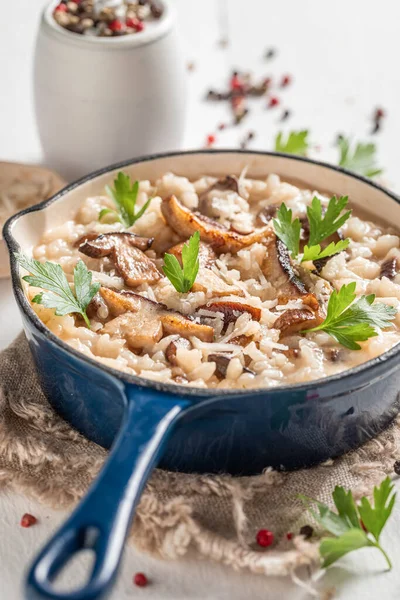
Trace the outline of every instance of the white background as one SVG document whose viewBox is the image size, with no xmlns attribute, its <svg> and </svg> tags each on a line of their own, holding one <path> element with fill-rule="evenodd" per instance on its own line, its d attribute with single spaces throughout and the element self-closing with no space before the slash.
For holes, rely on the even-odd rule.
<svg viewBox="0 0 400 600">
<path fill-rule="evenodd" d="M 231 69 L 237 67 L 261 76 L 279 77 L 284 73 L 290 73 L 294 79 L 293 85 L 284 90 L 274 90 L 284 106 L 293 111 L 293 116 L 285 125 L 285 129 L 310 129 L 312 142 L 321 149 L 315 149 L 314 156 L 335 161 L 337 154 L 332 142 L 338 132 L 354 135 L 355 139 L 367 140 L 371 125 L 371 112 L 380 104 L 387 113 L 382 132 L 374 138 L 378 146 L 380 165 L 385 168 L 385 178 L 392 188 L 399 189 L 400 73 L 398 66 L 398 30 L 400 19 L 400 4 L 392 0 L 382 0 L 378 3 L 368 0 L 337 0 L 333 3 L 316 0 L 225 0 L 176 0 L 186 59 L 195 63 L 195 70 L 188 74 L 190 89 L 190 110 L 184 147 L 192 148 L 204 145 L 206 134 L 217 133 L 216 147 L 238 146 L 242 137 L 251 129 L 257 134 L 250 148 L 272 149 L 282 109 L 265 110 L 263 101 L 254 101 L 251 115 L 237 128 L 216 132 L 217 123 L 230 121 L 226 105 L 207 104 L 203 99 L 208 87 L 223 87 Z M 231 599 L 271 600 L 279 597 L 299 600 L 309 596 L 289 582 L 234 572 L 224 567 L 193 559 L 172 563 L 161 562 L 138 553 L 130 546 L 125 553 L 124 564 L 112 600 L 143 597 L 149 600 L 172 599 L 176 600 Z M 40 163 L 41 153 L 34 120 L 31 87 L 34 40 L 43 0 L 14 0 L 3 5 L 0 41 L 0 159 Z M 0 494 L 0 597 L 9 600 L 22 598 L 21 583 L 25 568 L 42 543 L 64 518 L 65 513 L 52 511 L 26 498 L 3 490 Z M 360 551 L 330 570 L 320 583 L 320 587 L 336 586 L 337 598 L 344 600 L 386 598 L 398 598 L 400 594 L 400 507 L 396 510 L 383 539 L 395 563 L 391 574 L 382 573 L 383 562 L 373 551 Z M 0 283 L 0 347 L 7 345 L 21 328 L 8 280 Z M 133 573 L 145 571 L 154 582 L 146 589 L 135 588 L 131 582 Z M 32 512 L 41 520 L 37 526 L 26 530 L 19 527 L 19 519 L 24 512 Z M 268 63 L 262 58 L 267 47 L 275 47 L 279 53 Z M 225 51 L 218 47 L 217 40 L 227 32 L 230 38 L 230 45 Z M 76 580 L 83 574 L 84 566 L 81 561 L 72 573 Z M 229 15 L 228 22 L 222 22 L 220 16 L 224 6 Z"/>
</svg>

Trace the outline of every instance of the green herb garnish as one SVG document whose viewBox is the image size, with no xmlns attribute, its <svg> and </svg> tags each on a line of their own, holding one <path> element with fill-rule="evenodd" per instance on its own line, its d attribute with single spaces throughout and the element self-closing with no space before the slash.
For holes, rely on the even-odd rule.
<svg viewBox="0 0 400 600">
<path fill-rule="evenodd" d="M 342 197 L 338 199 L 334 197 L 330 199 L 326 212 L 322 216 L 322 207 L 321 202 L 317 197 L 313 197 L 311 206 L 307 208 L 307 215 L 310 232 L 308 245 L 305 246 L 303 255 L 301 262 L 317 260 L 331 256 L 344 250 L 349 245 L 349 240 L 341 240 L 337 243 L 331 242 L 326 248 L 321 250 L 320 243 L 338 230 L 350 216 L 351 211 L 347 211 L 344 215 L 339 216 L 348 202 L 348 197 Z M 293 258 L 297 257 L 299 253 L 301 224 L 298 218 L 292 220 L 292 210 L 287 208 L 284 202 L 277 211 L 277 215 L 273 222 L 275 231 L 277 236 L 285 243 Z"/>
<path fill-rule="evenodd" d="M 318 244 L 310 247 L 307 245 L 305 245 L 303 252 L 302 262 L 309 261 L 314 261 L 329 257 L 341 252 L 347 248 L 351 240 L 347 239 L 345 240 L 340 240 L 338 243 L 332 242 L 324 249 L 321 249 L 321 246 Z"/>
<path fill-rule="evenodd" d="M 123 172 L 119 172 L 114 182 L 114 188 L 106 186 L 107 193 L 114 202 L 116 206 L 116 210 L 105 208 L 100 211 L 98 219 L 101 220 L 106 216 L 115 221 L 120 221 L 126 227 L 131 227 L 144 213 L 147 209 L 152 199 L 150 197 L 140 210 L 136 213 L 136 204 L 139 187 L 139 181 L 136 181 L 132 184 L 130 177 Z"/>
<path fill-rule="evenodd" d="M 348 203 L 348 196 L 338 198 L 334 197 L 330 199 L 326 212 L 322 216 L 322 208 L 321 201 L 316 197 L 313 198 L 311 206 L 307 206 L 307 215 L 310 227 L 309 244 L 311 246 L 318 244 L 336 232 L 347 220 L 351 214 L 350 210 L 341 216 L 342 212 Z"/>
<path fill-rule="evenodd" d="M 337 513 L 330 510 L 328 506 L 316 500 L 300 495 L 301 499 L 315 519 L 334 537 L 323 537 L 319 548 L 325 569 L 348 553 L 363 547 L 373 547 L 378 549 L 385 557 L 389 570 L 393 567 L 389 557 L 380 544 L 380 535 L 388 519 L 392 512 L 396 497 L 396 493 L 392 493 L 395 487 L 388 476 L 378 487 L 373 487 L 374 505 L 365 497 L 361 498 L 360 504 L 356 505 L 351 491 L 346 491 L 342 486 L 336 486 L 332 496 Z M 314 511 L 314 506 L 318 508 L 318 512 Z"/>
<path fill-rule="evenodd" d="M 282 203 L 277 212 L 276 217 L 273 221 L 274 228 L 276 234 L 287 247 L 291 253 L 293 258 L 297 257 L 299 251 L 300 235 L 301 227 L 300 220 L 297 218 L 292 221 L 292 210 L 286 207 L 285 203 Z"/>
<path fill-rule="evenodd" d="M 309 147 L 309 143 L 307 139 L 308 134 L 308 130 L 302 130 L 297 132 L 293 131 L 288 134 L 286 140 L 283 140 L 283 132 L 279 132 L 276 137 L 275 142 L 275 151 L 280 152 L 294 154 L 301 156 L 306 156 Z"/>
<path fill-rule="evenodd" d="M 199 257 L 198 259 L 200 240 L 200 234 L 197 230 L 190 238 L 187 244 L 184 244 L 182 250 L 182 268 L 176 256 L 166 253 L 164 256 L 164 264 L 162 268 L 164 273 L 178 292 L 182 293 L 186 293 L 190 291 L 197 276 L 199 268 Z"/>
<path fill-rule="evenodd" d="M 33 286 L 42 288 L 47 290 L 36 295 L 32 300 L 33 303 L 41 304 L 47 308 L 54 308 L 56 315 L 61 316 L 72 313 L 77 313 L 82 316 L 87 326 L 90 328 L 90 322 L 86 313 L 86 308 L 93 297 L 98 291 L 100 287 L 99 283 L 92 284 L 92 274 L 81 259 L 74 268 L 74 293 L 68 282 L 64 272 L 59 264 L 48 262 L 43 263 L 16 252 L 15 256 L 20 266 L 27 270 L 31 275 L 24 276 L 23 280 Z"/>
<path fill-rule="evenodd" d="M 352 282 L 341 287 L 339 291 L 333 291 L 328 302 L 326 319 L 318 326 L 301 332 L 308 333 L 312 331 L 325 331 L 345 347 L 354 350 L 360 350 L 361 346 L 357 342 L 367 340 L 378 335 L 376 328 L 383 329 L 389 327 L 397 312 L 395 308 L 379 302 L 374 304 L 375 294 L 361 296 L 355 303 L 356 293 L 355 295 L 356 283 Z"/>
<path fill-rule="evenodd" d="M 341 136 L 338 141 L 340 153 L 339 166 L 343 167 L 367 177 L 372 178 L 382 173 L 382 169 L 376 167 L 376 146 L 372 143 L 357 143 L 352 151 L 350 147 L 350 139 Z"/>
</svg>

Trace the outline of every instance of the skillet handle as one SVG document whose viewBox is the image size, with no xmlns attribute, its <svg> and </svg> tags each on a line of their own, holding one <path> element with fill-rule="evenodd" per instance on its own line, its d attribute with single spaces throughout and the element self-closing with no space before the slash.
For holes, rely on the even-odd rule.
<svg viewBox="0 0 400 600">
<path fill-rule="evenodd" d="M 100 475 L 70 517 L 43 549 L 31 567 L 26 584 L 26 600 L 98 600 L 106 597 L 116 576 L 126 537 L 129 530 L 133 514 L 144 486 L 179 415 L 189 402 L 183 398 L 171 397 L 153 390 L 140 389 L 127 386 L 126 395 L 128 399 L 124 423 L 115 441 L 109 457 Z M 70 592 L 56 592 L 52 583 L 56 576 L 71 558 L 82 549 L 92 549 L 95 556 L 94 566 L 85 585 Z"/>
</svg>

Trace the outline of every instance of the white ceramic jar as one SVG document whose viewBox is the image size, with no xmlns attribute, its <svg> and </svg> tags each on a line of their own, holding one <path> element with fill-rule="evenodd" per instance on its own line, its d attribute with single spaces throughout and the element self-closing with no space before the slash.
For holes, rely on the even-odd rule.
<svg viewBox="0 0 400 600">
<path fill-rule="evenodd" d="M 119 37 L 91 37 L 70 32 L 57 24 L 52 15 L 56 2 L 51 2 L 43 13 L 36 46 L 34 77 L 36 119 L 46 164 L 70 181 L 101 167 L 136 156 L 180 148 L 184 132 L 186 100 L 186 74 L 178 40 L 173 9 L 169 0 L 164 0 L 165 10 L 161 18 L 149 24 L 143 32 Z"/>
</svg>

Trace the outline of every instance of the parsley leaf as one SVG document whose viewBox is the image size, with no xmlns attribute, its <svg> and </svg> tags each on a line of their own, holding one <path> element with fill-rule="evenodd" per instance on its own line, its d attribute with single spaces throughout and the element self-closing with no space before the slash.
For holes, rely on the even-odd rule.
<svg viewBox="0 0 400 600">
<path fill-rule="evenodd" d="M 199 257 L 198 259 L 200 240 L 200 234 L 197 230 L 190 238 L 188 244 L 185 243 L 182 249 L 182 268 L 176 256 L 166 253 L 164 256 L 164 262 L 163 271 L 177 291 L 181 293 L 186 293 L 190 291 L 197 276 L 199 268 Z"/>
<path fill-rule="evenodd" d="M 351 214 L 350 210 L 341 215 L 348 202 L 348 196 L 338 198 L 334 197 L 330 199 L 326 212 L 322 216 L 322 208 L 321 201 L 316 197 L 313 198 L 311 206 L 307 206 L 307 214 L 310 227 L 309 245 L 312 246 L 318 244 L 336 232 L 347 220 Z"/>
<path fill-rule="evenodd" d="M 324 258 L 329 257 L 341 252 L 347 248 L 351 240 L 347 239 L 345 240 L 341 240 L 337 243 L 331 242 L 325 249 L 321 250 L 321 246 L 319 244 L 309 247 L 307 244 L 304 248 L 302 262 L 320 260 Z"/>
<path fill-rule="evenodd" d="M 391 561 L 379 542 L 379 536 L 393 509 L 396 497 L 396 493 L 392 494 L 395 487 L 388 476 L 379 486 L 374 488 L 374 508 L 366 497 L 361 498 L 360 505 L 356 505 L 351 491 L 346 491 L 342 486 L 336 486 L 332 495 L 334 503 L 338 513 L 331 511 L 329 507 L 318 501 L 301 495 L 299 496 L 317 522 L 334 537 L 322 537 L 319 550 L 323 561 L 323 567 L 326 568 L 348 553 L 363 547 L 373 547 L 379 549 L 387 561 L 389 571 L 392 567 Z M 314 510 L 313 506 L 317 506 L 318 512 Z M 361 525 L 361 520 L 366 530 Z"/>
<path fill-rule="evenodd" d="M 306 333 L 312 331 L 324 331 L 333 337 L 342 345 L 352 350 L 362 349 L 357 341 L 364 341 L 377 335 L 376 328 L 385 328 L 391 326 L 391 320 L 396 316 L 396 308 L 378 302 L 374 305 L 375 295 L 362 296 L 354 303 L 356 296 L 355 291 L 357 283 L 353 282 L 341 287 L 339 291 L 333 291 L 328 302 L 326 319 L 318 326 L 301 333 Z"/>
<path fill-rule="evenodd" d="M 43 288 L 45 291 L 38 294 L 31 300 L 35 303 L 41 304 L 47 308 L 54 308 L 56 315 L 61 316 L 72 313 L 77 313 L 81 315 L 85 321 L 86 325 L 90 328 L 90 322 L 86 313 L 86 309 L 90 301 L 100 288 L 100 283 L 92 284 L 92 274 L 87 268 L 83 261 L 79 261 L 74 269 L 74 294 L 60 265 L 55 263 L 49 262 L 42 263 L 19 253 L 14 254 L 20 266 L 27 270 L 31 275 L 24 276 L 23 280 L 33 286 Z"/>
<path fill-rule="evenodd" d="M 106 186 L 107 194 L 114 200 L 116 207 L 116 211 L 111 211 L 108 209 L 102 209 L 99 214 L 100 221 L 104 216 L 114 212 L 114 217 L 118 220 L 126 227 L 132 226 L 144 213 L 147 209 L 152 199 L 148 199 L 140 210 L 136 213 L 136 204 L 139 188 L 139 181 L 136 181 L 132 184 L 130 176 L 120 171 L 114 181 L 114 188 Z"/>
<path fill-rule="evenodd" d="M 290 132 L 285 140 L 283 140 L 283 132 L 279 132 L 276 137 L 275 142 L 275 151 L 280 152 L 294 154 L 301 156 L 306 156 L 309 147 L 309 143 L 307 139 L 308 134 L 308 130 L 303 130 L 298 132 L 292 131 Z"/>
<path fill-rule="evenodd" d="M 352 152 L 350 148 L 350 140 L 342 136 L 338 142 L 340 153 L 339 165 L 362 175 L 371 178 L 382 173 L 382 169 L 377 168 L 376 163 L 376 146 L 372 143 L 357 143 Z"/>
<path fill-rule="evenodd" d="M 378 544 L 379 542 L 379 537 L 393 509 L 396 497 L 396 493 L 392 494 L 395 487 L 388 476 L 381 484 L 380 487 L 374 487 L 374 507 L 372 507 L 370 501 L 365 497 L 362 498 L 358 510 L 363 523 L 366 528 L 373 536 Z"/>
<path fill-rule="evenodd" d="M 297 217 L 292 223 L 292 210 L 287 208 L 283 202 L 277 212 L 276 218 L 273 221 L 274 228 L 276 234 L 287 247 L 294 259 L 299 254 L 300 233 L 301 227 L 300 221 Z"/>
</svg>

